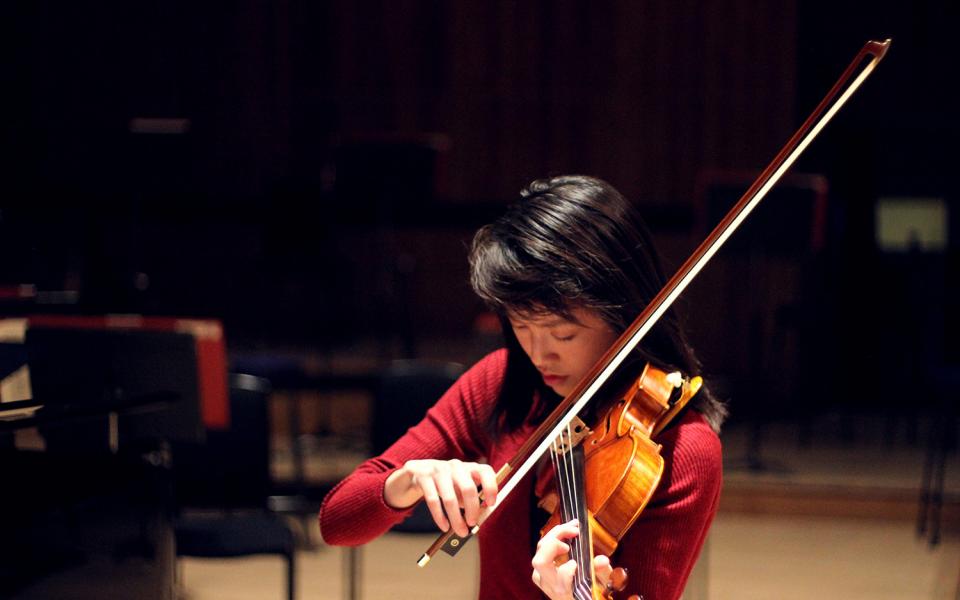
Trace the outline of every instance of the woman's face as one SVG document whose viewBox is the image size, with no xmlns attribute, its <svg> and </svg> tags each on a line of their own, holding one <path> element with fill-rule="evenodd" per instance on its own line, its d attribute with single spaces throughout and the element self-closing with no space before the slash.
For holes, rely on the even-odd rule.
<svg viewBox="0 0 960 600">
<path fill-rule="evenodd" d="M 545 383 L 562 397 L 567 396 L 596 362 L 618 337 L 605 321 L 595 312 L 589 309 L 577 308 L 571 311 L 575 321 L 551 314 L 523 315 L 510 313 L 508 317 L 513 331 L 522 348 L 540 373 Z"/>
</svg>

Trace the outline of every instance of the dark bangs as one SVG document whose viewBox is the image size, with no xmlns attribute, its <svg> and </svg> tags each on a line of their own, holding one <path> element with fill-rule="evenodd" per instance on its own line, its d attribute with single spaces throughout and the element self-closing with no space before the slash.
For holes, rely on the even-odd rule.
<svg viewBox="0 0 960 600">
<path fill-rule="evenodd" d="M 504 216 L 476 232 L 470 252 L 471 282 L 473 289 L 502 322 L 509 358 L 504 383 L 490 426 L 494 432 L 513 429 L 529 416 L 531 393 L 540 389 L 542 399 L 551 395 L 515 339 L 505 318 L 510 314 L 531 315 L 550 313 L 572 320 L 574 308 L 593 309 L 618 335 L 638 316 L 663 285 L 665 280 L 651 237 L 637 210 L 609 184 L 597 178 L 573 175 L 535 181 L 521 192 L 521 200 L 509 208 Z M 636 357 L 664 368 L 697 375 L 701 368 L 674 310 L 670 308 L 634 351 Z M 693 402 L 717 431 L 726 411 L 705 385 Z"/>
<path fill-rule="evenodd" d="M 575 278 L 564 272 L 563 264 L 551 264 L 533 256 L 518 246 L 495 242 L 491 238 L 500 237 L 488 225 L 475 236 L 472 258 L 471 282 L 474 290 L 491 310 L 503 317 L 511 313 L 526 315 L 536 315 L 550 312 L 570 319 L 571 315 L 570 297 L 583 297 Z M 575 292 L 572 296 L 569 291 Z"/>
<path fill-rule="evenodd" d="M 618 193 L 602 181 L 586 177 L 570 176 L 545 182 L 537 181 L 522 192 L 522 200 L 511 207 L 501 219 L 481 229 L 475 236 L 470 257 L 472 287 L 489 307 L 500 315 L 552 313 L 571 319 L 572 308 L 582 307 L 596 310 L 616 330 L 622 330 L 629 323 L 623 313 L 638 314 L 644 303 L 660 288 L 660 267 L 647 259 L 637 265 L 637 256 L 649 254 L 649 240 L 637 235 L 637 226 L 621 208 L 627 204 Z M 618 196 L 615 201 L 605 201 L 612 195 Z"/>
</svg>

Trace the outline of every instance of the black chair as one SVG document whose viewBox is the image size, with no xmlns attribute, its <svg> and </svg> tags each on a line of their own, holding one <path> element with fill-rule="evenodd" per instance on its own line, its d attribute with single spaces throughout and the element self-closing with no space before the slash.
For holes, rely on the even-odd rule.
<svg viewBox="0 0 960 600">
<path fill-rule="evenodd" d="M 392 362 L 382 374 L 375 396 L 371 418 L 371 451 L 374 456 L 381 454 L 410 428 L 421 420 L 428 410 L 457 379 L 463 372 L 463 366 L 457 363 L 416 360 L 398 360 Z M 436 527 L 424 503 L 420 503 L 409 518 L 394 527 L 393 531 L 420 533 L 435 531 Z"/>
<path fill-rule="evenodd" d="M 172 447 L 177 499 L 182 511 L 175 522 L 176 552 L 178 556 L 205 557 L 235 557 L 262 554 L 281 555 L 287 562 L 286 582 L 288 599 L 293 600 L 295 596 L 295 560 L 296 536 L 282 517 L 268 510 L 267 503 L 270 488 L 268 411 L 266 406 L 271 388 L 267 380 L 248 375 L 233 374 L 230 379 L 230 429 L 225 431 L 209 430 L 204 445 L 179 444 Z"/>
<path fill-rule="evenodd" d="M 382 373 L 374 395 L 371 419 L 371 451 L 374 456 L 381 454 L 410 428 L 421 420 L 429 409 L 457 379 L 463 372 L 463 366 L 457 363 L 419 360 L 394 360 Z M 361 579 L 360 556 L 360 547 L 348 547 L 344 555 L 347 583 L 344 597 L 353 600 L 361 597 L 359 584 Z M 438 531 L 425 504 L 421 502 L 407 519 L 394 527 L 392 531 L 408 533 L 426 533 Z"/>
</svg>

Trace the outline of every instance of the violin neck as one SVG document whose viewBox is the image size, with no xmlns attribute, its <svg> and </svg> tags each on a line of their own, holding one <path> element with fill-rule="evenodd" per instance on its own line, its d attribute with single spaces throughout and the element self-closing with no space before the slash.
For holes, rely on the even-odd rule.
<svg viewBox="0 0 960 600">
<path fill-rule="evenodd" d="M 551 456 L 554 463 L 556 481 L 559 499 L 561 522 L 568 522 L 574 518 L 578 519 L 580 525 L 578 536 L 569 540 L 570 558 L 577 562 L 578 568 L 573 583 L 573 599 L 578 600 L 592 600 L 605 597 L 602 586 L 596 585 L 593 569 L 593 552 L 590 525 L 590 517 L 587 507 L 584 479 L 584 451 L 581 445 L 555 444 L 551 452 Z"/>
</svg>

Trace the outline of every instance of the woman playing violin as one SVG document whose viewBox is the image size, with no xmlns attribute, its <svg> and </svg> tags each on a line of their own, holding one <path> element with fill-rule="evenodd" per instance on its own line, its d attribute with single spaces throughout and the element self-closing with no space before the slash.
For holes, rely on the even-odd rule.
<svg viewBox="0 0 960 600">
<path fill-rule="evenodd" d="M 320 528 L 326 543 L 351 545 L 368 542 L 408 516 L 416 502 L 425 501 L 438 527 L 464 536 L 477 521 L 483 503 L 492 504 L 497 494 L 496 470 L 512 456 L 561 398 L 568 394 L 665 283 L 650 236 L 634 207 L 608 183 L 586 176 L 564 176 L 532 182 L 503 217 L 476 233 L 470 255 L 472 287 L 503 322 L 505 347 L 481 359 L 448 390 L 422 420 L 380 456 L 366 461 L 327 495 L 320 511 Z M 721 482 L 721 450 L 717 434 L 726 412 L 705 384 L 682 414 L 656 438 L 667 466 L 651 501 L 622 539 L 613 557 L 594 557 L 597 578 L 609 577 L 610 561 L 630 574 L 622 597 L 637 593 L 647 600 L 679 599 L 717 509 Z M 521 482 L 479 529 L 482 599 L 533 598 L 571 599 L 572 578 L 580 566 L 567 558 L 567 541 L 577 533 L 578 522 L 565 523 L 539 535 L 548 515 L 537 507 L 536 493 L 545 486 L 532 475 Z M 675 315 L 667 313 L 634 351 L 638 360 L 689 375 L 698 375 L 699 364 Z"/>
</svg>

